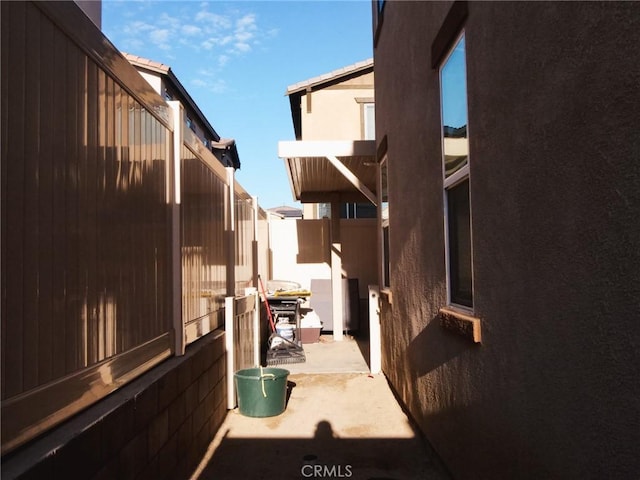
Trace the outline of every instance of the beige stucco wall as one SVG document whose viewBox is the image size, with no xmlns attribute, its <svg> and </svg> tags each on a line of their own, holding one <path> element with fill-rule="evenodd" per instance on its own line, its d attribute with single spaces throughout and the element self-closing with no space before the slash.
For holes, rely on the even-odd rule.
<svg viewBox="0 0 640 480">
<path fill-rule="evenodd" d="M 158 74 L 141 71 L 139 68 L 138 71 L 140 74 L 150 85 L 159 95 L 163 96 L 162 79 L 160 75 Z"/>
<path fill-rule="evenodd" d="M 637 331 L 640 317 L 640 173 L 637 107 L 640 102 L 640 4 L 636 2 L 468 2 L 468 15 L 465 21 L 468 89 L 470 171 L 475 315 L 482 321 L 482 344 L 475 344 L 441 326 L 438 310 L 447 304 L 441 144 L 439 71 L 431 66 L 430 50 L 453 2 L 385 2 L 384 20 L 375 51 L 377 132 L 378 144 L 386 135 L 388 144 L 392 304 L 382 304 L 383 368 L 395 390 L 456 479 L 529 479 L 636 478 L 640 470 L 639 441 L 640 392 Z"/>
<path fill-rule="evenodd" d="M 310 289 L 311 279 L 330 279 L 331 275 L 328 240 L 329 224 L 328 220 L 312 220 L 302 221 L 294 219 L 271 220 L 272 275 L 273 279 L 293 281 L 300 283 L 303 289 Z M 311 221 L 318 228 L 313 230 L 308 229 L 308 234 L 299 230 L 300 225 L 310 224 Z"/>
<path fill-rule="evenodd" d="M 287 219 L 270 221 L 273 271 L 273 279 L 296 281 L 301 284 L 302 288 L 311 289 L 311 279 L 331 280 L 329 246 L 329 234 L 330 224 L 329 220 L 304 220 Z M 377 224 L 376 219 L 344 219 L 340 221 L 342 244 L 342 274 L 344 278 L 358 278 L 360 299 L 368 299 L 368 286 L 377 283 L 377 268 L 376 241 Z"/>
<path fill-rule="evenodd" d="M 358 278 L 359 298 L 368 299 L 368 285 L 377 285 L 377 219 L 341 219 L 341 226 L 342 256 L 343 254 L 342 266 L 345 278 Z"/>
<path fill-rule="evenodd" d="M 355 99 L 373 99 L 374 95 L 373 84 L 373 72 L 372 72 L 336 85 L 328 86 L 320 90 L 313 91 L 302 96 L 301 104 L 302 112 L 302 140 L 356 140 L 363 139 L 363 120 L 362 103 Z M 307 111 L 308 95 L 311 95 L 311 112 Z"/>
</svg>

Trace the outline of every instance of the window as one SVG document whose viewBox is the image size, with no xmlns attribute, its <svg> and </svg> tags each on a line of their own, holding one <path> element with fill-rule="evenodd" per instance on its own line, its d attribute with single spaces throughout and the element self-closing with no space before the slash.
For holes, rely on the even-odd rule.
<svg viewBox="0 0 640 480">
<path fill-rule="evenodd" d="M 186 115 L 186 123 L 187 127 L 193 131 L 195 134 L 196 130 L 196 127 L 194 122 L 190 117 L 189 115 Z"/>
<path fill-rule="evenodd" d="M 472 244 L 468 138 L 467 115 L 465 39 L 463 34 L 441 66 L 440 74 L 443 168 L 446 241 L 446 258 L 448 282 L 448 300 L 450 304 L 469 308 L 473 307 Z"/>
<path fill-rule="evenodd" d="M 377 218 L 377 211 L 376 206 L 370 203 L 345 203 L 340 206 L 340 218 L 350 219 L 365 218 Z"/>
<path fill-rule="evenodd" d="M 345 219 L 372 218 L 377 218 L 377 211 L 376 206 L 370 203 L 342 203 L 339 210 L 340 218 Z M 318 218 L 331 218 L 331 203 L 320 203 L 318 206 Z"/>
<path fill-rule="evenodd" d="M 364 119 L 364 140 L 375 140 L 375 103 L 365 103 L 363 113 Z"/>
<path fill-rule="evenodd" d="M 389 216 L 388 193 L 388 186 L 387 182 L 388 174 L 387 156 L 385 155 L 380 163 L 379 174 L 379 183 L 378 187 L 379 195 L 381 239 L 381 262 L 380 283 L 383 289 L 390 289 L 390 272 L 389 249 Z"/>
</svg>

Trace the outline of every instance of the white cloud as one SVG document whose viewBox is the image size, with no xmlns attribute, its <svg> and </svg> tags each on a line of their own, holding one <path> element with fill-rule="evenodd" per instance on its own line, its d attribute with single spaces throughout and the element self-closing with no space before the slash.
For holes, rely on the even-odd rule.
<svg viewBox="0 0 640 480">
<path fill-rule="evenodd" d="M 190 84 L 198 88 L 201 88 L 209 91 L 213 93 L 222 93 L 228 90 L 228 86 L 225 80 L 221 78 L 216 76 L 210 71 L 202 71 L 198 73 L 203 75 L 204 78 L 198 78 L 191 80 Z"/>
<path fill-rule="evenodd" d="M 241 42 L 237 42 L 235 45 L 235 47 L 236 51 L 244 53 L 248 52 L 251 50 L 251 46 L 249 44 Z"/>
<path fill-rule="evenodd" d="M 217 29 L 225 29 L 230 28 L 231 22 L 229 18 L 225 16 L 213 13 L 207 11 L 201 10 L 196 15 L 195 19 L 197 23 L 201 24 L 205 31 L 214 31 Z"/>
<path fill-rule="evenodd" d="M 154 12 L 152 8 L 147 8 L 133 19 L 122 16 L 123 21 L 119 28 L 121 37 L 119 41 L 128 52 L 145 56 L 153 56 L 152 52 L 145 54 L 145 45 L 151 45 L 164 51 L 163 58 L 179 58 L 185 55 L 185 49 L 192 50 L 205 64 L 214 65 L 219 70 L 231 64 L 235 57 L 250 55 L 258 45 L 264 48 L 265 41 L 277 35 L 279 30 L 272 28 L 263 30 L 257 15 L 249 10 L 240 1 L 232 7 L 223 7 L 221 3 L 209 2 L 190 3 L 188 8 L 163 8 L 162 2 L 156 4 L 165 11 Z M 228 87 L 218 82 L 214 87 L 212 83 L 206 87 L 197 83 L 193 84 L 217 92 Z M 129 12 L 134 9 L 125 9 Z"/>
<path fill-rule="evenodd" d="M 181 20 L 170 15 L 164 12 L 160 16 L 158 22 L 161 26 L 166 26 L 173 30 L 178 30 L 181 24 Z"/>
<path fill-rule="evenodd" d="M 242 17 L 236 21 L 236 27 L 241 30 L 253 30 L 257 29 L 256 22 L 256 18 L 255 14 L 247 14 Z"/>
<path fill-rule="evenodd" d="M 235 36 L 235 38 L 237 41 L 245 43 L 252 39 L 254 36 L 252 33 L 248 32 L 237 32 Z"/>
<path fill-rule="evenodd" d="M 125 25 L 123 28 L 123 33 L 131 35 L 137 35 L 141 32 L 152 30 L 155 28 L 154 26 L 144 22 L 140 21 L 134 21 Z"/>
<path fill-rule="evenodd" d="M 182 25 L 181 30 L 182 34 L 183 34 L 187 36 L 197 36 L 201 34 L 203 30 L 199 27 L 194 25 L 190 25 L 186 24 L 188 25 Z"/>
<path fill-rule="evenodd" d="M 158 29 L 150 32 L 149 37 L 152 42 L 159 45 L 165 43 L 169 40 L 171 36 L 171 32 L 166 29 Z"/>
</svg>

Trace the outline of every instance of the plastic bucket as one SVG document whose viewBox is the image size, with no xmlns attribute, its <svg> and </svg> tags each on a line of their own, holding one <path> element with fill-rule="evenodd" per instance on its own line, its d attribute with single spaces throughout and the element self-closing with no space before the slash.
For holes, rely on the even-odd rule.
<svg viewBox="0 0 640 480">
<path fill-rule="evenodd" d="M 267 367 L 269 368 L 253 368 L 240 370 L 235 373 L 234 378 L 237 394 L 239 412 L 243 415 L 250 417 L 267 417 L 279 415 L 284 412 L 286 404 L 287 379 L 290 372 L 286 369 Z"/>
<path fill-rule="evenodd" d="M 294 331 L 295 325 L 287 323 L 276 323 L 276 330 L 277 334 L 286 339 L 290 341 L 294 341 Z"/>
</svg>

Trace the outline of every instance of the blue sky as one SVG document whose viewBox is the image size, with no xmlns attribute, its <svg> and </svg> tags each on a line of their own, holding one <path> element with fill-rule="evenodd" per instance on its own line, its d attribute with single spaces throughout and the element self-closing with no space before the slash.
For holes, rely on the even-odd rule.
<svg viewBox="0 0 640 480">
<path fill-rule="evenodd" d="M 278 140 L 294 140 L 294 135 L 288 99 L 285 94 L 287 86 L 372 57 L 371 4 L 369 0 L 333 1 L 209 1 L 159 1 L 103 0 L 102 30 L 119 50 L 169 65 L 221 137 L 235 138 L 242 166 L 235 177 L 250 194 L 258 196 L 260 205 L 265 209 L 283 205 L 300 206 L 293 200 L 283 161 L 276 156 Z"/>
</svg>

